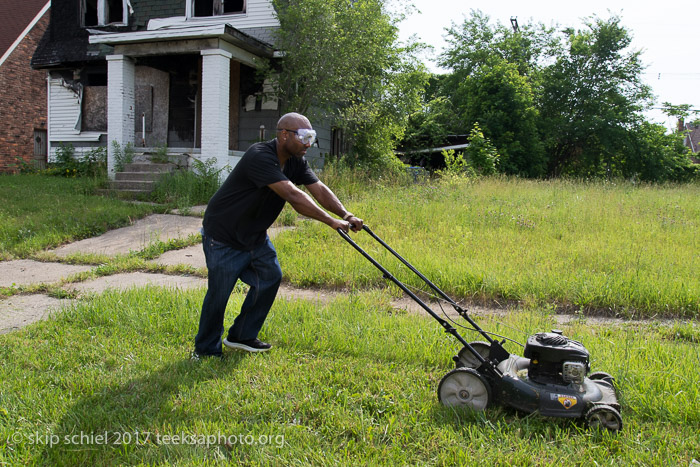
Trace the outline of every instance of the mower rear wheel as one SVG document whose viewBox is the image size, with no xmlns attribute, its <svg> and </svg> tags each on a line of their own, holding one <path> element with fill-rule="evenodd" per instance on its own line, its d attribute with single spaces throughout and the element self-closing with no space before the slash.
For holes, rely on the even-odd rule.
<svg viewBox="0 0 700 467">
<path fill-rule="evenodd" d="M 623 425 L 621 416 L 618 410 L 608 405 L 602 404 L 595 405 L 587 411 L 584 417 L 587 425 L 593 429 L 606 429 L 612 432 L 617 432 L 621 430 Z"/>
<path fill-rule="evenodd" d="M 463 347 L 458 354 L 458 358 L 456 362 L 457 368 L 461 367 L 472 368 L 478 368 L 482 364 L 477 358 L 467 347 Z M 490 345 L 488 342 L 480 341 L 475 341 L 469 343 L 483 358 L 488 358 L 490 350 Z"/>
<path fill-rule="evenodd" d="M 491 400 L 491 388 L 487 381 L 474 369 L 461 367 L 451 371 L 443 377 L 438 387 L 438 399 L 444 405 L 450 407 L 468 406 L 475 410 L 482 411 L 488 406 Z"/>
</svg>

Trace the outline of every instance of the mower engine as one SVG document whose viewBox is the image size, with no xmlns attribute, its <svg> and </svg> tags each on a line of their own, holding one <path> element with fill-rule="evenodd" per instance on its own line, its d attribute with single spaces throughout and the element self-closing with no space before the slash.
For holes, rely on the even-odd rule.
<svg viewBox="0 0 700 467">
<path fill-rule="evenodd" d="M 563 336 L 561 331 L 554 330 L 549 333 L 538 333 L 528 338 L 524 351 L 524 357 L 529 358 L 530 362 L 528 373 L 528 377 L 537 383 L 563 385 L 572 384 L 582 384 L 590 369 L 589 353 L 585 347 L 580 343 Z"/>
</svg>

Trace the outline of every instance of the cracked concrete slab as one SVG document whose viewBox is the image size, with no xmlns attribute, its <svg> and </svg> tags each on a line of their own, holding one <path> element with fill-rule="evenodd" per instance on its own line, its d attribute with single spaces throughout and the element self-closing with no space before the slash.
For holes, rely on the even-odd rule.
<svg viewBox="0 0 700 467">
<path fill-rule="evenodd" d="M 198 216 L 203 216 L 206 209 L 207 205 L 197 205 L 199 206 L 195 206 L 182 210 L 180 209 L 176 209 L 170 212 L 173 214 L 181 215 Z"/>
<path fill-rule="evenodd" d="M 92 266 L 69 265 L 60 263 L 51 263 L 28 260 L 15 260 L 11 261 L 0 262 L 0 287 L 24 286 L 35 284 L 48 284 L 57 282 L 71 275 L 92 269 Z"/>
<path fill-rule="evenodd" d="M 164 242 L 176 238 L 183 238 L 198 233 L 202 225 L 202 219 L 197 217 L 182 216 L 167 214 L 155 214 L 136 221 L 133 225 L 109 231 L 100 236 L 75 242 L 53 250 L 57 256 L 62 257 L 77 253 L 87 253 L 113 255 L 120 254 L 127 254 L 131 251 L 137 251 L 142 249 L 152 242 L 159 240 Z"/>
<path fill-rule="evenodd" d="M 154 286 L 171 288 L 176 289 L 188 289 L 207 286 L 207 280 L 199 277 L 191 276 L 181 276 L 162 274 L 157 274 L 138 272 L 132 273 L 122 273 L 108 276 L 104 276 L 93 280 L 77 283 L 68 284 L 64 289 L 76 291 L 79 293 L 101 293 L 109 289 L 114 289 L 123 290 L 147 286 Z"/>
<path fill-rule="evenodd" d="M 152 261 L 154 263 L 167 266 L 188 265 L 197 268 L 206 268 L 206 262 L 201 243 L 199 244 L 182 249 L 169 251 L 160 256 Z"/>
<path fill-rule="evenodd" d="M 45 318 L 51 314 L 59 311 L 64 307 L 69 305 L 74 301 L 67 299 L 59 299 L 40 294 L 34 295 L 16 295 L 4 300 L 0 300 L 0 334 L 6 333 L 16 330 Z"/>
<path fill-rule="evenodd" d="M 189 265 L 196 268 L 206 268 L 206 261 L 201 244 L 177 250 L 172 250 L 165 253 L 152 261 L 154 263 L 167 266 L 173 266 L 182 264 Z M 273 227 L 268 230 L 268 236 L 272 239 L 285 230 L 293 229 L 293 227 L 284 227 Z"/>
</svg>

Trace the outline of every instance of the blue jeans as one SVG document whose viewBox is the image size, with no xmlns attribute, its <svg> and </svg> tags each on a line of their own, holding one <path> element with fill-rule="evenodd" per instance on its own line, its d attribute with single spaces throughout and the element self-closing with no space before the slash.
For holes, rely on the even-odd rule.
<svg viewBox="0 0 700 467">
<path fill-rule="evenodd" d="M 198 333 L 195 338 L 195 352 L 201 355 L 222 355 L 221 337 L 224 331 L 223 325 L 226 306 L 233 289 L 238 279 L 249 285 L 250 289 L 242 305 L 241 310 L 228 332 L 228 341 L 242 341 L 256 338 L 275 299 L 282 277 L 282 273 L 277 257 L 276 251 L 268 237 L 265 243 L 251 251 L 240 251 L 220 242 L 203 232 L 203 245 L 208 271 L 208 289 L 203 302 Z"/>
</svg>

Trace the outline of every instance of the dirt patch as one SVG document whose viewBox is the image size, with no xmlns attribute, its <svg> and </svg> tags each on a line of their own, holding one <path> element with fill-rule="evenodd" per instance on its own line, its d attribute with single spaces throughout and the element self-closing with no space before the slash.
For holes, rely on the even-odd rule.
<svg viewBox="0 0 700 467">
<path fill-rule="evenodd" d="M 324 304 L 332 301 L 344 292 L 333 291 L 322 289 L 306 289 L 298 288 L 288 285 L 282 284 L 278 292 L 278 297 L 290 300 L 302 300 L 320 303 Z"/>
<path fill-rule="evenodd" d="M 176 209 L 170 212 L 176 215 L 187 216 L 202 217 L 206 209 L 207 205 L 200 205 L 198 206 L 194 206 L 184 210 Z"/>
</svg>

